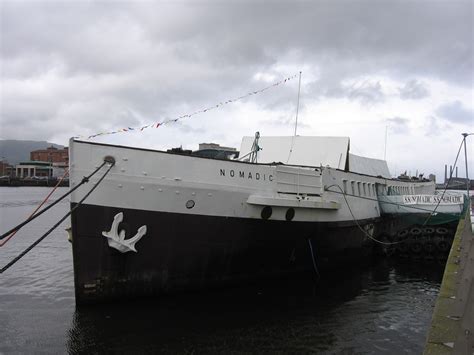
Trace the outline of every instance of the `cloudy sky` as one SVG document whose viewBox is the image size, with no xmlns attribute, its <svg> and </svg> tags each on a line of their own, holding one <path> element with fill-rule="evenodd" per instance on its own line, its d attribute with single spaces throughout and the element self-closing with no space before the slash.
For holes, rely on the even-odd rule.
<svg viewBox="0 0 474 355">
<path fill-rule="evenodd" d="M 59 2 L 2 0 L 0 4 L 1 81 L 0 94 L 0 139 L 34 139 L 66 144 L 70 136 L 87 135 L 129 127 L 138 127 L 188 114 L 268 86 L 286 77 L 302 72 L 298 135 L 350 136 L 352 153 L 378 158 L 386 156 L 393 175 L 403 171 L 435 173 L 442 181 L 445 163 L 452 164 L 461 141 L 461 132 L 474 132 L 473 103 L 473 1 L 448 0 L 444 1 L 362 1 L 356 0 L 299 2 L 295 1 L 69 1 Z M 293 135 L 299 81 L 295 79 L 264 92 L 221 107 L 162 127 L 101 137 L 97 141 L 162 149 L 179 146 L 196 149 L 199 142 L 213 142 L 239 147 L 242 136 L 259 132 L 263 135 Z M 467 139 L 470 158 L 470 176 L 474 178 L 474 135 Z M 459 172 L 464 176 L 464 159 Z"/>
</svg>

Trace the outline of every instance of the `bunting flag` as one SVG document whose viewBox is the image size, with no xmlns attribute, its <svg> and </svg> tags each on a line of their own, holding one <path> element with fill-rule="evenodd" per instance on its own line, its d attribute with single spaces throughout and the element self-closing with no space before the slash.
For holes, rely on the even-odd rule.
<svg viewBox="0 0 474 355">
<path fill-rule="evenodd" d="M 91 139 L 99 136 L 110 135 L 125 132 L 140 131 L 150 128 L 158 128 L 162 126 L 167 124 L 174 123 L 182 119 L 189 118 L 196 115 L 209 112 L 210 111 L 216 109 L 225 105 L 239 101 L 251 96 L 259 94 L 267 90 L 286 83 L 292 79 L 296 78 L 299 74 L 294 75 L 286 78 L 272 84 L 259 90 L 250 92 L 242 96 L 224 101 L 222 101 L 215 105 L 201 110 L 196 111 L 190 114 L 186 114 L 172 119 L 168 119 L 156 122 L 140 127 L 136 128 L 132 127 L 121 128 L 114 131 L 102 132 L 87 136 L 75 136 L 72 138 L 83 139 Z"/>
</svg>

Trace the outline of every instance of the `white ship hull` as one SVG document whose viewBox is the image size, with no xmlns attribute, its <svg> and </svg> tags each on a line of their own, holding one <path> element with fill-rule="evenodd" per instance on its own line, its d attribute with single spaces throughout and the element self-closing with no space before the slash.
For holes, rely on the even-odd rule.
<svg viewBox="0 0 474 355">
<path fill-rule="evenodd" d="M 76 296 L 78 304 L 138 295 L 157 294 L 183 288 L 192 288 L 257 277 L 278 275 L 314 268 L 313 256 L 318 266 L 336 265 L 365 257 L 371 247 L 371 236 L 376 236 L 380 213 L 376 190 L 389 185 L 417 189 L 417 194 L 435 187 L 429 183 L 411 184 L 324 167 L 302 167 L 277 164 L 254 164 L 236 161 L 211 159 L 149 150 L 75 141 L 70 142 L 71 188 L 103 162 L 104 157 L 111 156 L 115 159 L 115 165 L 100 185 L 72 215 L 73 248 Z M 74 207 L 90 188 L 90 183 L 71 194 L 71 203 Z M 125 252 L 129 246 L 125 245 L 130 238 L 135 238 L 132 246 L 136 251 Z M 102 173 L 103 169 L 90 181 L 96 184 Z"/>
</svg>

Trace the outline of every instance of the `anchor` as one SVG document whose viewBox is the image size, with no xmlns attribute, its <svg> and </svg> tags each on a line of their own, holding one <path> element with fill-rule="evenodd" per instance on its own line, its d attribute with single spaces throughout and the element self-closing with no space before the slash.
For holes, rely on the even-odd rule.
<svg viewBox="0 0 474 355">
<path fill-rule="evenodd" d="M 114 218 L 109 232 L 103 231 L 102 235 L 106 237 L 108 242 L 109 247 L 114 248 L 122 253 L 125 253 L 130 251 L 137 252 L 135 248 L 135 244 L 146 234 L 147 229 L 146 225 L 141 226 L 133 237 L 125 240 L 125 230 L 118 232 L 118 228 L 119 224 L 123 221 L 123 212 L 119 212 L 121 213 L 116 214 Z"/>
</svg>

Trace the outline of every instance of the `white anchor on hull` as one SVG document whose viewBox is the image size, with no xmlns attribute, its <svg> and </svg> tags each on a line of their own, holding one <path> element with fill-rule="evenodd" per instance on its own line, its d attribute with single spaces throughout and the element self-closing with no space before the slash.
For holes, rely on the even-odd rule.
<svg viewBox="0 0 474 355">
<path fill-rule="evenodd" d="M 121 213 L 116 214 L 113 220 L 110 231 L 103 231 L 102 235 L 106 237 L 108 242 L 109 247 L 115 248 L 122 253 L 131 251 L 136 252 L 135 245 L 146 233 L 147 229 L 146 225 L 141 226 L 133 238 L 125 239 L 125 230 L 118 231 L 118 226 L 123 220 L 123 212 L 119 212 Z"/>
</svg>

